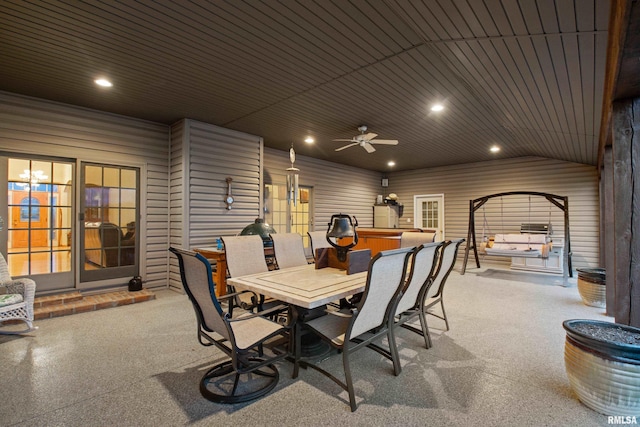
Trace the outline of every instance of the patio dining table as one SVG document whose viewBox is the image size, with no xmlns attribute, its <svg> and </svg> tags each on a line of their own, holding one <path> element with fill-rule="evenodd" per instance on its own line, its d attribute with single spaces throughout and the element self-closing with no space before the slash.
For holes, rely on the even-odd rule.
<svg viewBox="0 0 640 427">
<path fill-rule="evenodd" d="M 239 289 L 246 289 L 285 302 L 294 306 L 309 309 L 317 308 L 336 300 L 364 291 L 366 283 L 367 271 L 348 275 L 345 270 L 329 267 L 316 269 L 314 264 L 288 268 L 227 279 L 228 283 Z"/>
<path fill-rule="evenodd" d="M 284 302 L 289 304 L 292 321 L 299 322 L 303 325 L 305 321 L 323 314 L 322 309 L 326 304 L 357 293 L 363 292 L 366 286 L 367 272 L 363 272 L 347 275 L 345 270 L 329 267 L 316 269 L 314 264 L 288 268 L 227 279 L 228 283 L 239 289 L 246 289 Z M 314 334 L 303 332 L 302 341 L 302 357 L 317 357 L 327 353 L 331 347 L 324 343 Z"/>
</svg>

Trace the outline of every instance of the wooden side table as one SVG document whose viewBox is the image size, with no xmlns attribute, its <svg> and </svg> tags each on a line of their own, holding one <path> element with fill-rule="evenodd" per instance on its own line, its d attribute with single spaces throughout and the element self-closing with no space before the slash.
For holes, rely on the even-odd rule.
<svg viewBox="0 0 640 427">
<path fill-rule="evenodd" d="M 213 279 L 216 286 L 215 291 L 218 297 L 226 294 L 227 287 L 226 278 L 226 274 L 227 268 L 225 252 L 214 247 L 206 247 L 202 248 L 194 248 L 193 250 L 209 260 L 216 260 L 216 269 L 213 275 Z"/>
</svg>

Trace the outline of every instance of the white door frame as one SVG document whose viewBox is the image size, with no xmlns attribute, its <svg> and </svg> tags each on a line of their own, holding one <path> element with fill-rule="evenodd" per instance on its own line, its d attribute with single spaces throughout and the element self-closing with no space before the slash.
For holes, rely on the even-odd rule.
<svg viewBox="0 0 640 427">
<path fill-rule="evenodd" d="M 440 237 L 436 232 L 435 241 L 441 241 L 445 239 L 444 196 L 443 193 L 438 194 L 414 195 L 414 228 L 424 228 L 421 223 L 422 216 L 421 205 L 421 199 L 438 199 L 439 205 L 438 214 L 440 227 L 439 228 Z"/>
</svg>

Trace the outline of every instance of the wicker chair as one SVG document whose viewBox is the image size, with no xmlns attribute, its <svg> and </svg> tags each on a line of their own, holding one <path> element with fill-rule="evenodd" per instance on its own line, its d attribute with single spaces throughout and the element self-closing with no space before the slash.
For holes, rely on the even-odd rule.
<svg viewBox="0 0 640 427">
<path fill-rule="evenodd" d="M 28 278 L 12 279 L 9 273 L 8 266 L 3 255 L 0 253 L 0 327 L 4 322 L 16 320 L 22 321 L 26 323 L 26 329 L 16 331 L 9 329 L 0 328 L 0 334 L 18 334 L 30 332 L 38 328 L 33 326 L 34 312 L 33 308 L 35 295 L 36 285 L 34 281 Z"/>
</svg>

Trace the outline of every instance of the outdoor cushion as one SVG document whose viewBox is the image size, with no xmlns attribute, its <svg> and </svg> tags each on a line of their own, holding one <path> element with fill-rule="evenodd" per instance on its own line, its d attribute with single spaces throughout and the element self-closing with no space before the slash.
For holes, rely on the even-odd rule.
<svg viewBox="0 0 640 427">
<path fill-rule="evenodd" d="M 0 295 L 0 307 L 8 306 L 11 305 L 23 302 L 23 296 L 20 294 L 2 294 L 4 295 Z"/>
</svg>

